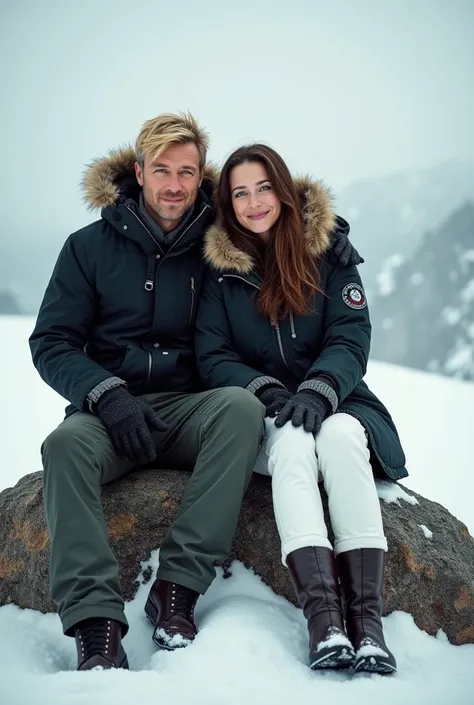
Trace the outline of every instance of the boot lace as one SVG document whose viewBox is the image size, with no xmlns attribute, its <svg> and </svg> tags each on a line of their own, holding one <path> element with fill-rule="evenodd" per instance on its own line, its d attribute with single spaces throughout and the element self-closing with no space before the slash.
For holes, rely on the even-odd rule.
<svg viewBox="0 0 474 705">
<path fill-rule="evenodd" d="M 187 618 L 192 618 L 194 613 L 194 608 L 196 600 L 196 592 L 183 586 L 172 583 L 171 596 L 171 613 L 179 613 L 184 614 Z"/>
<path fill-rule="evenodd" d="M 98 654 L 107 654 L 109 646 L 110 638 L 111 624 L 110 620 L 96 619 L 90 619 L 83 622 L 77 631 L 81 647 L 82 658 L 86 659 Z"/>
</svg>

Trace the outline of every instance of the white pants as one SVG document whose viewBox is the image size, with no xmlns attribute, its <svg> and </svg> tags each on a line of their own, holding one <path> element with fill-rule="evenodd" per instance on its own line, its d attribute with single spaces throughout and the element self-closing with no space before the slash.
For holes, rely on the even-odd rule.
<svg viewBox="0 0 474 705">
<path fill-rule="evenodd" d="M 330 518 L 335 540 L 334 547 L 335 554 L 361 548 L 377 548 L 387 551 L 387 542 L 384 535 L 380 505 L 374 481 L 365 431 L 357 419 L 345 413 L 337 413 L 324 421 L 316 438 L 301 427 L 295 428 L 289 421 L 281 430 L 274 427 L 274 419 L 265 418 L 266 430 L 265 439 L 253 471 L 271 476 L 274 511 L 282 549 L 282 562 L 286 567 L 286 556 L 294 550 L 309 546 L 322 546 L 332 549 L 327 533 L 318 481 L 321 477 L 328 496 Z"/>
</svg>

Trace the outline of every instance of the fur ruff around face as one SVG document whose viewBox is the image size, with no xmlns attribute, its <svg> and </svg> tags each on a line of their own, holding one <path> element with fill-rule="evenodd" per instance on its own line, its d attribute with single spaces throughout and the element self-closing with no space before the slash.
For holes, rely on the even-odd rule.
<svg viewBox="0 0 474 705">
<path fill-rule="evenodd" d="M 336 225 L 336 217 L 332 205 L 332 197 L 329 189 L 320 181 L 315 181 L 307 177 L 295 178 L 295 183 L 299 196 L 303 203 L 304 237 L 309 252 L 315 256 L 322 256 L 330 247 L 330 233 Z M 222 271 L 233 271 L 240 274 L 247 274 L 252 271 L 254 264 L 251 256 L 236 247 L 228 234 L 218 223 L 209 228 L 205 236 L 204 255 L 207 262 L 215 269 Z"/>
<path fill-rule="evenodd" d="M 136 154 L 133 147 L 129 146 L 110 151 L 106 157 L 95 159 L 87 166 L 83 176 L 81 186 L 84 196 L 84 200 L 90 210 L 99 209 L 116 205 L 124 195 L 122 186 L 125 182 L 135 178 L 135 170 Z M 219 171 L 213 164 L 208 164 L 204 170 L 203 187 L 211 197 L 214 192 L 218 183 Z"/>
</svg>

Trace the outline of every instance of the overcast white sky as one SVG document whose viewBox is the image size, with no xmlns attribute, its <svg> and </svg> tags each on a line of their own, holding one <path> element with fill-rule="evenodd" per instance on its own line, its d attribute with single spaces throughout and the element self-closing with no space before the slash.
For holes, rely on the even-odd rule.
<svg viewBox="0 0 474 705">
<path fill-rule="evenodd" d="M 211 158 L 218 161 L 244 141 L 263 140 L 280 151 L 293 170 L 314 173 L 338 189 L 352 180 L 402 169 L 428 166 L 452 158 L 474 160 L 474 0 L 238 0 L 180 1 L 138 0 L 0 0 L 1 131 L 5 161 L 1 177 L 3 235 L 44 237 L 61 227 L 67 233 L 89 222 L 77 187 L 84 164 L 111 148 L 134 139 L 143 121 L 160 112 L 190 109 L 212 134 Z"/>
</svg>

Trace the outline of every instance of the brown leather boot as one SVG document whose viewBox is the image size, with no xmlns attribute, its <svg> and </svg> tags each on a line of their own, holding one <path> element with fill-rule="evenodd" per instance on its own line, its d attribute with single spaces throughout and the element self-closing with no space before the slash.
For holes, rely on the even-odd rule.
<svg viewBox="0 0 474 705">
<path fill-rule="evenodd" d="M 173 582 L 157 579 L 151 587 L 145 607 L 145 613 L 154 627 L 153 640 L 161 649 L 172 650 L 188 646 L 194 639 L 197 633 L 194 617 L 194 610 L 199 594 L 191 589 Z"/>
<path fill-rule="evenodd" d="M 299 603 L 308 622 L 310 641 L 309 664 L 312 669 L 322 669 L 333 668 L 338 669 L 350 667 L 354 663 L 355 656 L 352 646 L 344 630 L 341 602 L 333 552 L 326 547 L 305 547 L 292 552 L 287 557 L 287 564 Z"/>
<path fill-rule="evenodd" d="M 337 556 L 338 570 L 345 599 L 346 625 L 347 632 L 356 652 L 355 670 L 384 674 L 394 673 L 397 669 L 396 660 L 385 644 L 382 621 L 382 600 L 385 554 L 382 549 L 363 548 L 341 553 Z"/>
<path fill-rule="evenodd" d="M 129 669 L 127 657 L 122 645 L 122 625 L 119 621 L 102 618 L 90 618 L 80 622 L 74 626 L 74 634 L 76 642 L 78 663 L 77 670 L 90 670 L 98 666 L 105 669 L 116 668 Z"/>
</svg>

